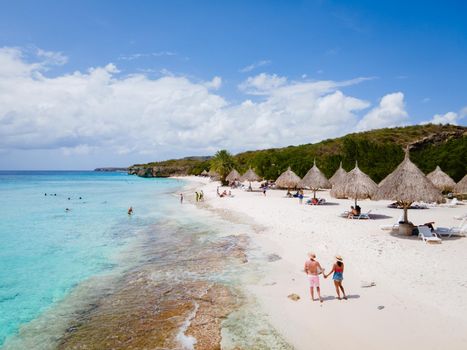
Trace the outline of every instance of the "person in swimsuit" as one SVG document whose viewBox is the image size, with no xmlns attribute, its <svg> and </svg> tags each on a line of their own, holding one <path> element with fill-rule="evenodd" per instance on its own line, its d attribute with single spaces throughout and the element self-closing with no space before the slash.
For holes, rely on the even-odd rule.
<svg viewBox="0 0 467 350">
<path fill-rule="evenodd" d="M 333 266 L 331 271 L 326 275 L 327 274 L 324 274 L 324 278 L 326 278 L 333 273 L 333 279 L 338 298 L 340 301 L 341 299 L 340 291 L 342 291 L 344 300 L 347 300 L 347 297 L 345 293 L 344 289 L 342 285 L 344 268 L 343 258 L 339 255 L 337 255 L 336 258 L 336 262 Z"/>
<path fill-rule="evenodd" d="M 310 259 L 305 262 L 304 270 L 308 277 L 310 285 L 310 293 L 313 301 L 315 301 L 314 296 L 314 288 L 316 288 L 319 300 L 323 303 L 320 293 L 319 274 L 323 273 L 324 271 L 320 264 L 316 259 L 316 255 L 310 252 L 308 255 Z"/>
</svg>

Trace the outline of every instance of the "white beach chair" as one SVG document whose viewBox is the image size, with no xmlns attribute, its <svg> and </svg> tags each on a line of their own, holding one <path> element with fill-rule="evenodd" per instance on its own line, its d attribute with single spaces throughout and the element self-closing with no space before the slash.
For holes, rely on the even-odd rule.
<svg viewBox="0 0 467 350">
<path fill-rule="evenodd" d="M 391 231 L 398 230 L 399 227 L 399 223 L 403 221 L 403 214 L 401 214 L 397 221 L 392 225 L 380 225 L 380 229 L 383 230 L 387 230 Z"/>
<path fill-rule="evenodd" d="M 447 227 L 439 227 L 435 229 L 435 232 L 440 236 L 444 237 L 461 236 L 461 237 L 466 236 L 467 230 L 467 218 L 464 218 L 460 225 L 458 226 L 454 226 L 449 228 Z"/>
<path fill-rule="evenodd" d="M 445 207 L 454 208 L 459 204 L 459 202 L 457 198 L 453 198 L 449 203 L 446 203 L 439 206 L 441 206 Z"/>
<path fill-rule="evenodd" d="M 349 218 L 353 219 L 370 219 L 369 213 L 370 215 L 371 211 L 370 209 L 367 213 L 362 213 L 359 215 L 354 215 Z"/>
<path fill-rule="evenodd" d="M 441 243 L 442 241 L 435 232 L 432 232 L 430 228 L 427 226 L 421 225 L 423 226 L 418 226 L 419 237 L 426 243 Z"/>
</svg>

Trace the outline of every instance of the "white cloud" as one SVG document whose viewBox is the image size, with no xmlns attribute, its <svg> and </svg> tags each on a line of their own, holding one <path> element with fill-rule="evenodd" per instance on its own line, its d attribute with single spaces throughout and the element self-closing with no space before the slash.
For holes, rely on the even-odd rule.
<svg viewBox="0 0 467 350">
<path fill-rule="evenodd" d="M 40 49 L 38 49 L 36 53 L 38 57 L 43 59 L 43 63 L 44 63 L 52 65 L 63 65 L 67 63 L 68 61 L 68 57 L 64 55 L 60 52 L 47 51 Z"/>
<path fill-rule="evenodd" d="M 269 60 L 262 60 L 249 65 L 244 67 L 239 70 L 239 72 L 244 73 L 250 72 L 257 68 L 271 64 L 271 61 Z"/>
<path fill-rule="evenodd" d="M 220 88 L 222 84 L 222 78 L 218 76 L 215 76 L 211 81 L 204 83 L 204 86 L 210 89 L 212 89 L 216 90 Z"/>
<path fill-rule="evenodd" d="M 262 73 L 256 76 L 247 78 L 247 80 L 243 82 L 238 86 L 240 90 L 250 94 L 256 94 L 260 95 L 267 94 L 273 89 L 277 88 L 287 83 L 287 78 L 278 76 L 275 74 L 270 75 L 265 73 Z"/>
<path fill-rule="evenodd" d="M 176 56 L 177 54 L 173 52 L 167 51 L 159 51 L 161 52 L 143 53 L 136 53 L 124 55 L 121 55 L 117 58 L 120 60 L 131 61 L 136 60 L 142 58 L 155 57 L 172 56 Z"/>
<path fill-rule="evenodd" d="M 153 79 L 144 74 L 119 75 L 117 66 L 113 64 L 51 77 L 42 72 L 45 62 L 55 55 L 48 54 L 33 62 L 26 62 L 20 49 L 0 48 L 0 151 L 16 152 L 20 150 L 56 150 L 70 156 L 101 154 L 124 155 L 147 155 L 148 160 L 165 158 L 169 155 L 209 154 L 221 148 L 227 148 L 234 152 L 247 149 L 254 149 L 312 142 L 354 131 L 354 126 L 359 120 L 358 114 L 370 106 L 367 101 L 346 95 L 341 89 L 372 78 L 360 78 L 344 81 L 290 81 L 285 77 L 263 73 L 246 79 L 240 86 L 242 90 L 255 98 L 233 103 L 212 91 L 221 88 L 223 78 L 215 77 L 210 81 L 194 81 L 182 76 L 164 76 Z M 384 96 L 380 104 L 365 117 L 367 122 L 370 115 L 404 115 L 402 93 Z"/>
<path fill-rule="evenodd" d="M 395 93 L 387 94 L 381 99 L 379 105 L 370 110 L 357 124 L 356 130 L 361 131 L 374 129 L 388 127 L 399 126 L 408 120 L 408 114 L 405 109 L 404 96 L 403 92 L 397 92 Z"/>
<path fill-rule="evenodd" d="M 467 106 L 466 106 L 458 112 L 453 112 L 451 111 L 444 114 L 435 114 L 431 120 L 422 122 L 421 124 L 425 124 L 429 123 L 436 124 L 447 124 L 458 125 L 459 121 L 467 116 Z"/>
</svg>

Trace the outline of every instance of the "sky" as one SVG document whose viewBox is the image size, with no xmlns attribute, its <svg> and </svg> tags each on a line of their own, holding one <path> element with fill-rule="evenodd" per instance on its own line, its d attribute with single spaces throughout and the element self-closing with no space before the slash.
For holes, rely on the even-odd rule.
<svg viewBox="0 0 467 350">
<path fill-rule="evenodd" d="M 467 1 L 333 1 L 329 0 L 303 1 L 189 1 L 120 1 L 108 0 L 12 1 L 0 0 L 0 170 L 64 169 L 89 169 L 106 166 L 127 166 L 132 164 L 195 155 L 211 155 L 221 148 L 236 153 L 247 150 L 311 143 L 355 132 L 385 127 L 432 123 L 467 125 Z"/>
</svg>

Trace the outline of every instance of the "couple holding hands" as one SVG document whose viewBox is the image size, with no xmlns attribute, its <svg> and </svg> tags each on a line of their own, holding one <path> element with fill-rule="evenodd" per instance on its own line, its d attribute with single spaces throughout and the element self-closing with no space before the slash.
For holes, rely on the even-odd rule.
<svg viewBox="0 0 467 350">
<path fill-rule="evenodd" d="M 341 296 L 340 292 L 342 291 L 343 299 L 348 300 L 342 285 L 344 267 L 343 258 L 339 255 L 335 256 L 336 260 L 331 270 L 328 274 L 324 274 L 324 270 L 316 259 L 316 254 L 311 252 L 308 254 L 309 258 L 305 263 L 304 270 L 308 277 L 310 285 L 310 290 L 311 296 L 313 301 L 315 301 L 314 294 L 314 288 L 316 288 L 319 300 L 323 302 L 320 293 L 320 289 L 319 276 L 322 272 L 325 279 L 333 273 L 333 279 L 338 299 L 341 300 Z"/>
</svg>

